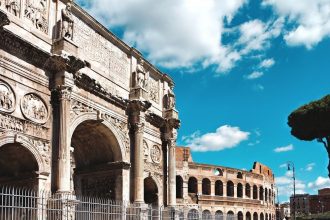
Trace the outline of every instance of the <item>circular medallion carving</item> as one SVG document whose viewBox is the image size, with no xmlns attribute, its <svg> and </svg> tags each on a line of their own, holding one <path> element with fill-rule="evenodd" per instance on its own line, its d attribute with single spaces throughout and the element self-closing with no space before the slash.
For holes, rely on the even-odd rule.
<svg viewBox="0 0 330 220">
<path fill-rule="evenodd" d="M 24 96 L 21 101 L 21 110 L 24 116 L 25 117 L 30 120 L 40 124 L 45 123 L 48 119 L 48 111 L 47 106 L 43 100 L 37 95 L 33 93 L 29 93 Z"/>
<path fill-rule="evenodd" d="M 16 104 L 15 101 L 15 96 L 13 92 L 13 91 L 9 85 L 2 81 L 0 81 L 0 111 L 10 113 L 14 111 L 15 109 Z"/>
<path fill-rule="evenodd" d="M 153 145 L 153 146 L 151 150 L 151 158 L 153 162 L 158 163 L 160 162 L 161 158 L 161 150 L 159 146 L 157 145 Z"/>
</svg>

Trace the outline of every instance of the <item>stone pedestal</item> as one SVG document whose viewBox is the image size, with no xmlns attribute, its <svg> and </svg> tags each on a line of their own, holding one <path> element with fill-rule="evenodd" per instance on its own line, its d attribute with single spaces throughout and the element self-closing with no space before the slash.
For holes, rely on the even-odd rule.
<svg viewBox="0 0 330 220">
<path fill-rule="evenodd" d="M 129 97 L 131 99 L 138 99 L 143 98 L 141 99 L 148 100 L 149 98 L 149 92 L 143 88 L 139 87 L 135 87 L 137 88 L 132 88 L 130 92 Z"/>
<path fill-rule="evenodd" d="M 178 111 L 173 108 L 172 109 L 168 109 L 163 112 L 163 117 L 166 118 L 174 119 L 178 119 Z"/>
<path fill-rule="evenodd" d="M 71 55 L 76 56 L 78 53 L 78 46 L 72 41 L 66 38 L 62 38 L 54 42 L 52 49 L 52 52 L 55 54 L 59 55 L 63 54 L 67 54 L 67 53 Z"/>
</svg>

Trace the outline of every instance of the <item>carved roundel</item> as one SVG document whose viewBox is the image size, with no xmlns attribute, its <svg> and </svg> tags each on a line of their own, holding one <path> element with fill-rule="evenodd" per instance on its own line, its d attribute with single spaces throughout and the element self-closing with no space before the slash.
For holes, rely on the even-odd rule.
<svg viewBox="0 0 330 220">
<path fill-rule="evenodd" d="M 156 163 L 160 163 L 161 159 L 161 150 L 159 146 L 157 145 L 153 145 L 153 146 L 151 150 L 151 157 L 152 161 Z"/>
<path fill-rule="evenodd" d="M 2 81 L 0 81 L 0 111 L 4 112 L 9 113 L 13 112 L 15 110 L 16 102 L 15 95 L 13 91 L 9 85 Z"/>
<path fill-rule="evenodd" d="M 43 99 L 42 99 L 37 95 L 33 93 L 28 93 L 22 98 L 21 103 L 21 110 L 25 118 L 26 118 L 37 123 L 43 124 L 44 123 L 48 120 L 48 109 Z"/>
</svg>

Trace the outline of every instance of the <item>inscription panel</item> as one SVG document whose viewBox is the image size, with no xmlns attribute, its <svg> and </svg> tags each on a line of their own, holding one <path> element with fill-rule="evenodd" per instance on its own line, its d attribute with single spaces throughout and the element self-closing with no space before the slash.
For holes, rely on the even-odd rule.
<svg viewBox="0 0 330 220">
<path fill-rule="evenodd" d="M 93 65 L 102 67 L 99 69 L 104 69 L 105 73 L 104 76 L 124 88 L 129 88 L 130 64 L 129 60 L 126 54 L 119 49 L 110 42 L 103 37 L 92 29 L 85 23 L 77 17 L 74 17 L 74 36 L 73 40 L 79 47 L 79 52 L 81 56 L 82 56 Z"/>
</svg>

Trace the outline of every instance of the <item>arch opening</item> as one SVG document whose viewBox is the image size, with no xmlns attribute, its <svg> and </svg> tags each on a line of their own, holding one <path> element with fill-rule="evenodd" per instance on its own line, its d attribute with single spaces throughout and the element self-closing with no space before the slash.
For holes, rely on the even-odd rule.
<svg viewBox="0 0 330 220">
<path fill-rule="evenodd" d="M 210 195 L 211 193 L 211 183 L 209 179 L 205 178 L 202 180 L 202 194 L 205 195 Z"/>
<path fill-rule="evenodd" d="M 234 183 L 232 181 L 228 181 L 227 184 L 227 196 L 230 197 L 234 197 Z"/>
<path fill-rule="evenodd" d="M 159 205 L 158 202 L 158 188 L 155 182 L 152 178 L 153 177 L 148 177 L 144 179 L 144 197 L 145 203 L 154 206 L 152 207 L 156 207 Z"/>
<path fill-rule="evenodd" d="M 258 187 L 255 185 L 253 185 L 253 199 L 257 199 L 258 197 Z"/>
<path fill-rule="evenodd" d="M 217 180 L 215 183 L 215 195 L 219 196 L 223 196 L 223 184 L 221 180 Z"/>
<path fill-rule="evenodd" d="M 223 214 L 224 213 L 220 210 L 217 210 L 215 213 L 215 220 L 223 220 L 224 219 Z"/>
<path fill-rule="evenodd" d="M 251 220 L 251 213 L 250 212 L 246 212 L 246 220 Z"/>
<path fill-rule="evenodd" d="M 38 189 L 38 176 L 37 174 L 39 170 L 38 163 L 35 157 L 30 151 L 20 144 L 16 143 L 12 143 L 10 144 L 6 144 L 0 147 L 0 185 L 4 185 L 9 186 L 21 188 L 22 187 L 30 189 Z"/>
<path fill-rule="evenodd" d="M 251 198 L 251 187 L 249 183 L 247 183 L 245 187 L 245 193 L 246 197 Z"/>
<path fill-rule="evenodd" d="M 243 220 L 244 219 L 243 214 L 240 210 L 237 215 L 237 219 L 239 220 Z"/>
<path fill-rule="evenodd" d="M 188 193 L 197 193 L 198 191 L 197 179 L 194 177 L 190 177 L 188 181 Z"/>
<path fill-rule="evenodd" d="M 176 198 L 183 198 L 183 180 L 181 176 L 177 175 L 176 178 Z"/>
<path fill-rule="evenodd" d="M 105 197 L 116 200 L 122 200 L 122 173 L 124 165 L 122 161 L 121 149 L 119 143 L 114 134 L 107 126 L 96 120 L 87 120 L 78 125 L 74 131 L 71 140 L 71 161 L 73 169 L 72 173 L 72 187 L 77 194 L 88 196 L 92 196 Z"/>
<path fill-rule="evenodd" d="M 202 213 L 202 219 L 205 220 L 212 220 L 212 215 L 210 211 L 208 210 L 204 210 Z"/>
<path fill-rule="evenodd" d="M 243 185 L 240 183 L 238 183 L 237 186 L 237 196 L 238 198 L 242 198 L 243 196 Z"/>
</svg>

